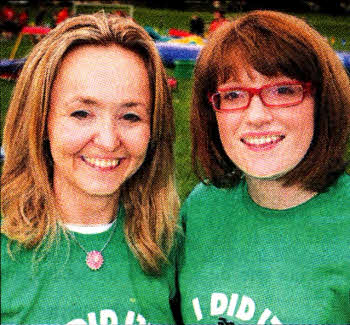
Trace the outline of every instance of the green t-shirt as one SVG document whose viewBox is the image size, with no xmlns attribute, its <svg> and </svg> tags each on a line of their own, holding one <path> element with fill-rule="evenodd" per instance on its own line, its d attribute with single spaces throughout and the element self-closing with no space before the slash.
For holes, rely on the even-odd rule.
<svg viewBox="0 0 350 325">
<path fill-rule="evenodd" d="M 182 209 L 185 232 L 185 244 L 184 255 L 179 270 L 179 284 L 182 304 L 181 308 L 185 324 L 212 324 L 233 322 L 237 324 L 350 324 L 350 177 L 344 174 L 329 191 L 318 195 L 299 206 L 284 210 L 273 210 L 261 207 L 254 203 L 247 192 L 247 187 L 244 181 L 237 187 L 230 189 L 219 189 L 213 186 L 199 184 L 190 195 Z"/>
<path fill-rule="evenodd" d="M 7 253 L 7 238 L 2 235 L 1 290 L 1 324 L 77 324 L 81 325 L 124 324 L 173 324 L 174 322 L 169 305 L 169 298 L 173 296 L 174 290 L 174 265 L 166 267 L 162 276 L 155 277 L 146 275 L 141 269 L 138 262 L 129 249 L 124 239 L 123 227 L 124 219 L 124 212 L 122 208 L 117 219 L 115 232 L 110 242 L 103 252 L 104 263 L 100 269 L 95 271 L 89 269 L 85 263 L 85 252 L 72 241 L 67 241 L 62 235 L 58 245 L 54 244 L 49 253 L 42 261 L 33 265 L 32 260 L 33 253 L 29 250 L 23 250 L 15 255 L 15 262 Z M 101 233 L 88 235 L 79 233 L 75 233 L 76 238 L 86 250 L 100 250 L 109 238 L 111 229 Z"/>
</svg>

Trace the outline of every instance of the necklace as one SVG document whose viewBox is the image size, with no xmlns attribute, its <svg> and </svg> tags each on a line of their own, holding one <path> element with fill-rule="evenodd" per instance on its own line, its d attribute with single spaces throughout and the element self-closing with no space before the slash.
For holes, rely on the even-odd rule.
<svg viewBox="0 0 350 325">
<path fill-rule="evenodd" d="M 113 228 L 110 235 L 108 239 L 100 251 L 97 250 L 87 251 L 79 242 L 76 238 L 74 234 L 75 233 L 69 232 L 69 234 L 71 237 L 80 248 L 85 252 L 86 256 L 86 263 L 88 267 L 92 270 L 96 270 L 100 269 L 104 262 L 104 259 L 102 253 L 103 251 L 107 246 L 110 242 L 115 232 L 117 222 L 115 219 L 114 223 Z"/>
</svg>

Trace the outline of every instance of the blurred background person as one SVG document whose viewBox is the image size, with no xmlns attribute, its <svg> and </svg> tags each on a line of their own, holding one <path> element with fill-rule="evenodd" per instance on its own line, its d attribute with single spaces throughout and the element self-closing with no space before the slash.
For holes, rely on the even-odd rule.
<svg viewBox="0 0 350 325">
<path fill-rule="evenodd" d="M 210 34 L 214 32 L 217 28 L 228 22 L 228 20 L 225 16 L 225 11 L 221 9 L 214 11 L 213 16 L 214 17 L 210 24 L 208 28 L 208 33 Z"/>
<path fill-rule="evenodd" d="M 191 18 L 190 23 L 190 32 L 193 34 L 195 34 L 203 37 L 204 36 L 204 32 L 205 26 L 204 21 L 201 17 L 197 15 L 193 15 Z"/>
</svg>

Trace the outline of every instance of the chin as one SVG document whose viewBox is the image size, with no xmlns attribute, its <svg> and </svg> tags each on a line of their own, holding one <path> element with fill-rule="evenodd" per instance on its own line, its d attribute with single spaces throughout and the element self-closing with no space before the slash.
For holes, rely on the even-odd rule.
<svg viewBox="0 0 350 325">
<path fill-rule="evenodd" d="M 286 173 L 267 174 L 266 175 L 254 174 L 244 173 L 245 175 L 251 178 L 259 179 L 264 180 L 276 180 L 280 178 L 286 174 Z"/>
<path fill-rule="evenodd" d="M 248 177 L 257 179 L 266 180 L 277 180 L 289 173 L 292 170 L 297 166 L 293 166 L 291 167 L 283 170 L 277 171 L 268 171 L 262 172 L 256 171 L 258 172 L 250 171 L 243 171 L 244 175 Z"/>
<path fill-rule="evenodd" d="M 111 196 L 118 192 L 119 188 L 119 187 L 116 188 L 115 186 L 111 187 L 101 186 L 100 187 L 96 186 L 96 187 L 85 188 L 85 191 L 88 195 L 100 197 L 105 196 Z"/>
</svg>

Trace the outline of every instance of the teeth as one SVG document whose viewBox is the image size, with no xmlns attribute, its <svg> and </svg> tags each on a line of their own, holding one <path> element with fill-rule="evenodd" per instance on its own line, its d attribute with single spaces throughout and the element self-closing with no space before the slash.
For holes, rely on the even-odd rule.
<svg viewBox="0 0 350 325">
<path fill-rule="evenodd" d="M 269 135 L 271 136 L 253 137 L 248 137 L 243 139 L 245 143 L 247 143 L 255 145 L 261 145 L 275 142 L 276 141 L 283 138 L 283 136 L 273 135 Z"/>
<path fill-rule="evenodd" d="M 119 165 L 120 161 L 120 159 L 104 159 L 96 158 L 84 157 L 84 160 L 90 164 L 91 165 L 102 168 L 111 167 L 115 167 Z"/>
</svg>

